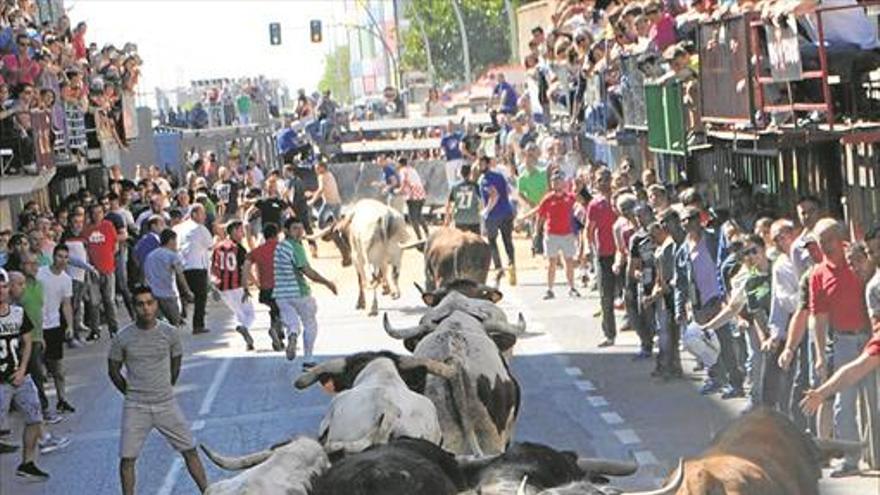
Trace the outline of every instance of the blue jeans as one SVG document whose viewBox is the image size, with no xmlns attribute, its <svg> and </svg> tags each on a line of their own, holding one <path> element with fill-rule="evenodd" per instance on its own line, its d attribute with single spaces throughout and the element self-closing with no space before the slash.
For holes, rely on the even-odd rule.
<svg viewBox="0 0 880 495">
<path fill-rule="evenodd" d="M 856 419 L 857 409 L 856 401 L 863 387 L 876 391 L 875 374 L 870 374 L 856 384 L 840 392 L 835 396 L 833 414 L 834 436 L 839 439 L 857 441 L 861 438 Z M 862 351 L 870 337 L 866 331 L 857 334 L 829 331 L 830 368 L 837 369 L 854 360 Z M 859 453 L 848 453 L 845 458 L 845 466 L 858 467 Z M 829 376 L 834 370 L 828 369 Z"/>
<path fill-rule="evenodd" d="M 322 228 L 329 224 L 330 220 L 337 220 L 340 218 L 341 210 L 341 204 L 329 204 L 325 201 L 318 210 L 317 215 L 318 223 L 318 227 Z"/>
</svg>

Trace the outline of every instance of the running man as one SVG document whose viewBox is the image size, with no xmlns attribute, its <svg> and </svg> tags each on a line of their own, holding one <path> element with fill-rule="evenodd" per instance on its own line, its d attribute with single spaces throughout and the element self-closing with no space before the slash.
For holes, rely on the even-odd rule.
<svg viewBox="0 0 880 495">
<path fill-rule="evenodd" d="M 212 259 L 212 279 L 224 302 L 233 312 L 237 323 L 236 330 L 244 339 L 248 351 L 254 350 L 254 343 L 248 329 L 253 325 L 255 317 L 253 307 L 249 300 L 249 294 L 243 284 L 243 270 L 247 254 L 241 242 L 244 237 L 244 228 L 241 221 L 234 220 L 227 223 L 226 230 L 227 238 L 221 241 L 214 247 Z"/>
<path fill-rule="evenodd" d="M 295 359 L 298 334 L 302 326 L 305 352 L 303 366 L 303 371 L 314 367 L 313 351 L 318 331 L 316 318 L 317 306 L 306 278 L 326 286 L 335 295 L 337 291 L 336 285 L 322 276 L 309 265 L 302 242 L 305 233 L 302 221 L 295 216 L 286 220 L 284 227 L 286 238 L 277 245 L 274 256 L 274 285 L 273 296 L 280 311 L 281 319 L 287 330 L 286 334 L 288 339 L 286 354 L 288 360 Z"/>
<path fill-rule="evenodd" d="M 458 182 L 451 188 L 446 207 L 445 225 L 452 225 L 458 229 L 480 235 L 481 231 L 481 212 L 482 206 L 479 186 L 473 179 L 471 175 L 472 165 L 463 162 L 460 168 L 461 181 Z"/>
</svg>

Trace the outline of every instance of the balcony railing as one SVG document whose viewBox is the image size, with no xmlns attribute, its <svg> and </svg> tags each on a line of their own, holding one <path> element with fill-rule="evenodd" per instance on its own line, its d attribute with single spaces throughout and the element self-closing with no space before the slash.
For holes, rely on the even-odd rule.
<svg viewBox="0 0 880 495">
<path fill-rule="evenodd" d="M 700 63 L 700 86 L 702 117 L 704 122 L 728 125 L 752 125 L 754 118 L 754 101 L 752 83 L 752 70 L 750 65 L 751 41 L 749 35 L 749 21 L 754 15 L 739 16 L 704 23 L 699 27 L 698 43 Z"/>
</svg>

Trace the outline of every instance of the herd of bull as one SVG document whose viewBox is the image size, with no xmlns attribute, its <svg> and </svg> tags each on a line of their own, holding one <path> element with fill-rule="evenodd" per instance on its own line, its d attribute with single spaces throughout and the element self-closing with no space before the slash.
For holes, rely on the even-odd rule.
<svg viewBox="0 0 880 495">
<path fill-rule="evenodd" d="M 485 284 L 488 268 L 488 245 L 482 270 L 481 238 L 446 229 L 437 229 L 424 247 L 429 289 L 421 294 L 428 308 L 416 327 L 393 328 L 386 314 L 383 323 L 386 334 L 402 342 L 411 355 L 401 355 L 388 351 L 363 352 L 324 362 L 300 375 L 294 384 L 300 390 L 318 383 L 333 396 L 315 438 L 302 436 L 238 458 L 221 455 L 203 444 L 204 453 L 221 468 L 243 472 L 209 486 L 208 495 L 250 494 L 333 495 L 450 495 L 464 493 L 487 495 L 588 495 L 624 493 L 608 485 L 608 476 L 631 476 L 638 468 L 635 462 L 583 457 L 536 443 L 513 441 L 514 428 L 521 408 L 521 391 L 510 365 L 516 340 L 526 329 L 522 316 L 513 324 L 496 304 L 503 294 Z M 693 494 L 817 495 L 822 457 L 860 445 L 810 440 L 781 414 L 760 409 L 735 421 L 700 457 L 680 462 L 662 488 L 641 494 Z M 368 260 L 376 285 L 384 280 L 385 261 L 374 253 L 389 248 L 376 243 L 399 242 L 394 230 L 399 214 L 378 203 L 354 209 L 354 216 L 374 213 L 374 218 L 349 219 L 343 231 L 346 244 L 371 253 L 354 253 L 355 261 Z M 391 248 L 395 291 L 399 269 L 399 245 Z M 374 226 L 383 232 L 351 230 L 350 226 Z"/>
</svg>

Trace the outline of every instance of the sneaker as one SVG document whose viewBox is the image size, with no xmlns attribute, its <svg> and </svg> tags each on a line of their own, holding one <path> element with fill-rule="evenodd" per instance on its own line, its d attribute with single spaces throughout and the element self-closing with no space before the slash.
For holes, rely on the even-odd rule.
<svg viewBox="0 0 880 495">
<path fill-rule="evenodd" d="M 91 332 L 86 338 L 87 343 L 88 342 L 94 342 L 100 340 L 100 334 L 97 332 Z"/>
<path fill-rule="evenodd" d="M 68 347 L 68 348 L 75 349 L 84 347 L 84 343 L 77 338 L 75 337 L 66 342 Z"/>
<path fill-rule="evenodd" d="M 832 478 L 840 478 L 854 476 L 860 474 L 858 467 L 842 464 L 841 466 L 831 471 L 829 475 Z"/>
<path fill-rule="evenodd" d="M 69 403 L 63 400 L 59 400 L 56 406 L 56 411 L 63 413 L 75 413 L 76 409 Z"/>
<path fill-rule="evenodd" d="M 568 292 L 569 297 L 574 298 L 580 298 L 581 294 L 577 290 L 576 288 L 572 287 Z"/>
<path fill-rule="evenodd" d="M 64 417 L 47 409 L 43 411 L 43 420 L 45 424 L 53 425 L 59 423 L 64 420 Z"/>
<path fill-rule="evenodd" d="M 314 361 L 307 361 L 302 364 L 302 371 L 304 372 L 309 370 L 315 367 L 318 364 Z"/>
<path fill-rule="evenodd" d="M 70 439 L 66 437 L 59 437 L 50 435 L 49 437 L 39 441 L 40 454 L 47 454 L 66 447 L 71 443 Z"/>
<path fill-rule="evenodd" d="M 636 354 L 632 357 L 632 361 L 638 361 L 648 359 L 650 359 L 652 356 L 651 352 L 646 351 L 642 350 Z"/>
<path fill-rule="evenodd" d="M 706 381 L 700 389 L 699 392 L 702 395 L 710 395 L 719 392 L 722 388 L 720 384 L 711 379 Z"/>
<path fill-rule="evenodd" d="M 547 290 L 544 296 L 543 295 L 543 300 L 547 300 L 554 299 L 555 296 L 552 290 Z"/>
<path fill-rule="evenodd" d="M 745 397 L 745 393 L 741 387 L 734 387 L 730 386 L 722 393 L 721 398 L 727 400 L 727 399 L 740 398 Z"/>
<path fill-rule="evenodd" d="M 19 447 L 16 445 L 8 444 L 1 442 L 0 443 L 0 455 L 5 454 L 13 453 L 18 451 Z"/>
<path fill-rule="evenodd" d="M 286 357 L 290 362 L 296 358 L 297 350 L 297 334 L 293 334 L 289 337 L 286 349 Z"/>
<path fill-rule="evenodd" d="M 247 350 L 250 351 L 254 351 L 254 342 L 247 328 L 240 326 L 235 329 L 240 334 L 241 334 L 245 341 Z"/>
<path fill-rule="evenodd" d="M 272 343 L 272 347 L 273 351 L 280 351 L 285 348 L 282 340 L 281 340 L 278 329 L 270 326 L 269 331 L 269 335 L 271 339 Z"/>
<path fill-rule="evenodd" d="M 18 476 L 36 481 L 45 481 L 49 479 L 49 474 L 41 470 L 32 462 L 20 464 L 16 470 L 16 475 Z"/>
<path fill-rule="evenodd" d="M 509 285 L 514 286 L 518 285 L 517 284 L 516 270 L 514 266 L 510 266 L 508 269 L 508 281 Z"/>
<path fill-rule="evenodd" d="M 194 328 L 192 332 L 193 335 L 197 335 L 209 333 L 210 331 L 209 329 L 205 328 Z"/>
<path fill-rule="evenodd" d="M 610 347 L 614 345 L 614 340 L 612 339 L 605 339 L 604 341 L 599 344 L 598 345 L 599 348 L 603 348 Z"/>
</svg>

